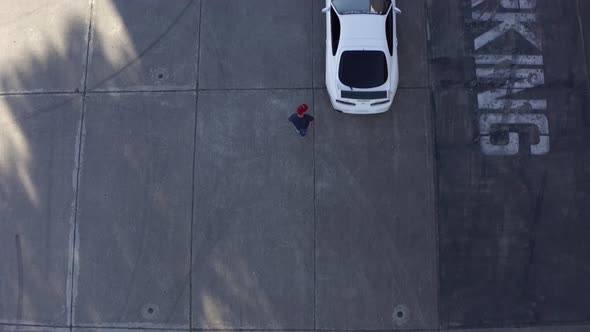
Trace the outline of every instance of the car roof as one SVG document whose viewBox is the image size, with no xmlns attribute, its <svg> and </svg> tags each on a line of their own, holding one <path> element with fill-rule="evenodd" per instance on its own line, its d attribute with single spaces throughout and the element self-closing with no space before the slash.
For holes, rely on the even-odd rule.
<svg viewBox="0 0 590 332">
<path fill-rule="evenodd" d="M 366 40 L 375 39 L 383 41 L 386 41 L 385 22 L 388 15 L 368 14 L 347 14 L 345 15 L 339 15 L 341 26 L 340 40 L 353 40 L 357 39 Z"/>
</svg>

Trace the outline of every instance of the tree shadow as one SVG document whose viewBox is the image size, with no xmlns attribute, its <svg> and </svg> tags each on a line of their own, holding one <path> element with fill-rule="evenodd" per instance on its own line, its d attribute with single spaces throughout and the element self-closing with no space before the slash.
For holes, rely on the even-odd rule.
<svg viewBox="0 0 590 332">
<path fill-rule="evenodd" d="M 140 1 L 95 0 L 76 3 L 57 1 L 40 4 L 11 5 L 14 9 L 0 17 L 0 25 L 9 38 L 0 43 L 7 51 L 0 60 L 0 240 L 4 245 L 0 254 L 0 324 L 26 324 L 50 327 L 83 326 L 170 328 L 188 328 L 191 314 L 193 326 L 226 325 L 236 308 L 241 308 L 277 329 L 281 327 L 263 286 L 256 283 L 247 257 L 230 257 L 222 261 L 212 255 L 203 261 L 191 262 L 192 169 L 196 114 L 196 51 L 188 74 L 176 63 L 183 55 L 169 45 L 181 48 L 190 46 L 173 36 L 180 30 L 194 29 L 200 2 L 141 1 L 143 19 L 132 10 Z M 190 264 L 199 264 L 218 284 L 215 290 L 196 282 L 191 287 Z M 149 93 L 150 90 L 188 90 L 182 98 L 182 92 Z M 171 57 L 163 62 L 153 61 L 153 54 Z M 194 303 L 202 304 L 190 314 L 191 289 Z M 96 25 L 96 13 L 107 17 Z M 197 29 L 184 36 L 198 37 Z M 231 328 L 244 327 L 231 321 Z M 194 242 L 195 248 L 210 250 Z M 179 155 L 185 163 L 177 165 Z M 180 127 L 176 133 L 170 124 Z M 93 27 L 88 30 L 91 14 Z M 176 102 L 183 98 L 191 103 Z"/>
</svg>

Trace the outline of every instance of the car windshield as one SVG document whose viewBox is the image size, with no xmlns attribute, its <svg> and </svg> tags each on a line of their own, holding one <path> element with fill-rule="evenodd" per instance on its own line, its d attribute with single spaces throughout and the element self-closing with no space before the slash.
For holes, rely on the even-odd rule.
<svg viewBox="0 0 590 332">
<path fill-rule="evenodd" d="M 339 80 L 345 85 L 352 88 L 370 88 L 377 87 L 383 84 L 387 81 L 388 77 L 387 63 L 385 55 L 382 51 L 344 51 L 341 56 L 339 68 Z"/>
<path fill-rule="evenodd" d="M 347 14 L 377 14 L 382 15 L 386 14 L 391 4 L 391 0 L 333 0 L 332 3 L 338 13 L 342 15 Z"/>
</svg>

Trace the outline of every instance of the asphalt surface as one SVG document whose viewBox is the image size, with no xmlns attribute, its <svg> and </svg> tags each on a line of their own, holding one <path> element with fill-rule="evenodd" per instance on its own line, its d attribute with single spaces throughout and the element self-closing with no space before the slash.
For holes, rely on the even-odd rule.
<svg viewBox="0 0 590 332">
<path fill-rule="evenodd" d="M 350 116 L 332 111 L 324 84 L 325 25 L 321 0 L 84 0 L 20 1 L 0 0 L 0 285 L 0 331 L 171 331 L 175 330 L 330 331 L 404 331 L 573 332 L 590 331 L 590 121 L 590 0 L 397 0 L 403 13 L 398 18 L 400 86 L 390 112 L 372 116 Z M 301 102 L 309 104 L 316 126 L 304 139 L 297 135 L 287 118 Z"/>
</svg>

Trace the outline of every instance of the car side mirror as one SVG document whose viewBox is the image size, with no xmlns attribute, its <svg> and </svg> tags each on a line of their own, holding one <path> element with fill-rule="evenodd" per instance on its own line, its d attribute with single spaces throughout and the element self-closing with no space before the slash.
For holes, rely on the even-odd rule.
<svg viewBox="0 0 590 332">
<path fill-rule="evenodd" d="M 394 10 L 396 14 L 401 14 L 402 12 L 399 8 L 395 7 Z"/>
<path fill-rule="evenodd" d="M 323 13 L 327 13 L 330 9 L 330 7 L 329 6 L 324 8 L 320 11 Z"/>
</svg>

